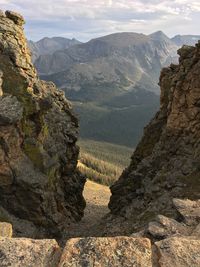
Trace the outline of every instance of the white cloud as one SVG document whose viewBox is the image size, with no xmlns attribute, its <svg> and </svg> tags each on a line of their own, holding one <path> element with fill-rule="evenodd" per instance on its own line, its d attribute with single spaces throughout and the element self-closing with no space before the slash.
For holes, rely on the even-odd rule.
<svg viewBox="0 0 200 267">
<path fill-rule="evenodd" d="M 152 32 L 160 29 L 169 34 L 184 33 L 199 33 L 197 27 L 200 23 L 200 16 L 198 16 L 200 11 L 200 3 L 196 0 L 109 0 L 39 0 L 0 0 L 0 8 L 5 9 L 9 9 L 17 11 L 21 13 L 25 16 L 27 23 L 26 29 L 30 38 L 38 38 L 45 35 L 61 35 L 69 34 L 79 38 L 80 35 L 84 39 L 91 38 L 99 34 L 106 34 L 115 31 L 138 31 L 146 33 Z"/>
</svg>

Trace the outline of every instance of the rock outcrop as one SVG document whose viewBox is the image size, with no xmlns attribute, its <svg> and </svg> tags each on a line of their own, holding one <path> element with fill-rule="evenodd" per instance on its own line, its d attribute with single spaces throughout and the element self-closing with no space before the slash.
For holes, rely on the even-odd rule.
<svg viewBox="0 0 200 267">
<path fill-rule="evenodd" d="M 66 225 L 73 221 L 77 221 L 82 217 L 85 204 L 82 194 L 85 180 L 76 169 L 78 153 L 79 149 L 76 145 L 78 130 L 78 123 L 77 119 L 73 114 L 70 103 L 65 99 L 64 94 L 60 91 L 51 83 L 47 83 L 39 80 L 36 72 L 32 64 L 29 52 L 23 32 L 24 19 L 19 15 L 13 12 L 7 11 L 6 13 L 0 12 L 0 221 L 12 222 L 15 236 L 36 236 L 59 235 L 60 231 L 64 230 Z"/>
<path fill-rule="evenodd" d="M 160 110 L 145 129 L 143 138 L 137 147 L 132 157 L 131 164 L 122 174 L 118 181 L 111 187 L 112 195 L 109 205 L 112 214 L 120 216 L 121 228 L 120 232 L 132 232 L 141 228 L 158 214 L 168 215 L 173 218 L 177 218 L 177 213 L 173 206 L 172 198 L 189 198 L 193 200 L 200 198 L 200 141 L 199 143 L 200 130 L 200 42 L 194 47 L 184 46 L 177 52 L 180 56 L 179 65 L 170 65 L 170 67 L 163 69 L 160 76 L 161 96 Z"/>
</svg>

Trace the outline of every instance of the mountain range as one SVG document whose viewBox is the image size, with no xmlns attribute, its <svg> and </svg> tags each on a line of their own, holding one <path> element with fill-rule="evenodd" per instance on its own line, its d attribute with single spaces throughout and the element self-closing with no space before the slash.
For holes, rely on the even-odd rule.
<svg viewBox="0 0 200 267">
<path fill-rule="evenodd" d="M 62 37 L 54 37 L 50 38 L 46 37 L 36 42 L 30 41 L 27 42 L 32 53 L 32 57 L 33 63 L 39 56 L 44 55 L 50 55 L 59 50 L 63 50 L 68 48 L 73 45 L 78 44 L 82 43 L 81 42 L 73 38 L 74 39 L 70 39 Z"/>
<path fill-rule="evenodd" d="M 177 50 L 183 45 L 194 45 L 200 37 L 196 35 L 177 36 L 170 38 L 161 31 L 158 31 L 149 35 L 130 32 L 117 33 L 90 40 L 91 41 L 85 43 L 71 42 L 67 39 L 68 47 L 65 49 L 53 45 L 55 39 L 60 41 L 60 38 L 45 39 L 36 43 L 45 43 L 47 47 L 51 47 L 51 52 L 47 53 L 48 49 L 40 50 L 40 55 L 34 62 L 36 68 L 41 78 L 48 81 L 53 81 L 58 87 L 64 91 L 66 95 L 73 103 L 75 109 L 79 115 L 81 128 L 81 136 L 84 138 L 117 143 L 117 144 L 134 146 L 138 141 L 141 136 L 144 126 L 149 120 L 158 108 L 159 98 L 159 88 L 158 83 L 161 68 L 178 62 Z M 35 54 L 29 43 L 33 55 Z M 133 123 L 135 127 L 130 127 Z M 126 139 L 121 137 L 126 135 Z"/>
</svg>

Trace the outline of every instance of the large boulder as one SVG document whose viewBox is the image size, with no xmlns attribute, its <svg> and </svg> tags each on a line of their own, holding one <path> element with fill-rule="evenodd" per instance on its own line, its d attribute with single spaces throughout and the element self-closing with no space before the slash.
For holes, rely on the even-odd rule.
<svg viewBox="0 0 200 267">
<path fill-rule="evenodd" d="M 68 267 L 73 266 L 84 267 L 88 266 L 99 267 L 137 267 L 141 266 L 150 267 L 152 266 L 152 258 L 151 243 L 149 239 L 141 238 L 122 237 L 100 238 L 96 238 L 79 238 L 71 239 L 67 242 L 62 255 L 60 262 L 59 267 Z"/>
<path fill-rule="evenodd" d="M 116 216 L 120 216 L 120 230 L 118 232 L 130 233 L 141 228 L 150 221 L 158 214 L 162 214 L 174 218 L 180 217 L 180 213 L 175 209 L 171 198 L 188 198 L 195 200 L 200 198 L 200 145 L 199 141 L 200 129 L 200 43 L 197 43 L 195 47 L 184 46 L 177 52 L 180 56 L 179 65 L 170 65 L 170 67 L 163 69 L 160 76 L 161 95 L 160 110 L 145 129 L 143 138 L 137 147 L 132 157 L 130 165 L 122 174 L 118 181 L 111 188 L 112 194 L 109 206 L 112 214 Z M 116 224 L 111 222 L 113 224 L 116 229 Z M 112 230 L 116 233 L 117 230 Z"/>
<path fill-rule="evenodd" d="M 71 105 L 65 98 L 63 93 L 56 88 L 53 83 L 47 83 L 39 80 L 36 72 L 31 62 L 31 58 L 23 31 L 24 18 L 13 12 L 7 11 L 4 15 L 1 11 L 0 20 L 0 220 L 12 222 L 15 235 L 37 236 L 58 235 L 71 222 L 80 220 L 83 214 L 85 203 L 82 195 L 85 179 L 76 169 L 79 149 L 76 145 L 78 133 L 78 122 L 72 111 Z"/>
</svg>

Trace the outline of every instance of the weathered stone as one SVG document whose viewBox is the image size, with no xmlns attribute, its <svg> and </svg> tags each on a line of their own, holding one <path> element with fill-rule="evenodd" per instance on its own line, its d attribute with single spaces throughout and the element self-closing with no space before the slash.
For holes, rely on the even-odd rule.
<svg viewBox="0 0 200 267">
<path fill-rule="evenodd" d="M 3 74 L 0 70 L 0 97 L 3 95 L 2 86 L 3 81 L 2 76 L 3 78 Z"/>
<path fill-rule="evenodd" d="M 156 239 L 162 239 L 175 235 L 189 235 L 191 231 L 191 229 L 188 229 L 187 226 L 182 223 L 180 223 L 173 219 L 172 219 L 165 216 L 159 215 L 156 217 L 156 221 L 152 222 L 150 222 L 147 228 L 147 230 L 146 232 Z"/>
<path fill-rule="evenodd" d="M 11 19 L 15 23 L 20 26 L 22 26 L 25 22 L 23 17 L 19 14 L 15 12 L 11 11 L 6 11 L 5 14 L 7 18 Z"/>
<path fill-rule="evenodd" d="M 5 221 L 4 214 L 8 217 L 8 221 L 12 223 L 15 236 L 23 236 L 23 224 L 26 237 L 36 237 L 59 236 L 66 228 L 69 223 L 80 220 L 86 203 L 82 195 L 85 179 L 76 168 L 79 150 L 76 144 L 78 133 L 78 122 L 71 109 L 71 105 L 65 98 L 64 94 L 56 88 L 54 84 L 40 81 L 32 64 L 22 26 L 24 19 L 14 12 L 6 11 L 6 17 L 0 17 L 0 91 L 0 207 L 0 221 Z"/>
<path fill-rule="evenodd" d="M 6 222 L 1 223 L 0 221 L 0 237 L 6 237 L 11 238 L 12 236 L 12 225 L 9 223 L 4 223 Z"/>
<path fill-rule="evenodd" d="M 197 225 L 199 222 L 200 224 L 200 200 L 196 201 L 192 201 L 188 199 L 184 200 L 185 199 L 173 199 L 173 203 L 175 207 L 184 219 L 184 222 L 189 225 Z"/>
<path fill-rule="evenodd" d="M 186 267 L 190 266 L 195 267 L 199 267 L 200 265 L 200 240 L 190 238 L 178 237 L 171 237 L 173 238 L 166 239 L 155 243 L 159 257 L 158 258 L 158 266 L 163 267 Z"/>
<path fill-rule="evenodd" d="M 61 251 L 56 241 L 54 240 L 36 240 L 21 238 L 0 238 L 0 264 L 2 267 L 6 267 L 10 266 L 15 267 L 23 267 L 21 266 L 28 267 L 57 267 L 60 257 Z"/>
<path fill-rule="evenodd" d="M 17 98 L 10 95 L 2 98 L 0 98 L 0 125 L 14 124 L 18 122 L 22 119 L 23 113 L 23 108 L 19 101 L 18 102 Z"/>
<path fill-rule="evenodd" d="M 62 255 L 59 267 L 70 267 L 74 266 L 83 267 L 87 266 L 100 267 L 137 267 L 141 266 L 150 267 L 152 266 L 151 261 L 151 244 L 149 239 L 141 238 L 122 237 L 104 238 L 94 238 L 81 238 L 71 239 L 67 242 Z"/>
<path fill-rule="evenodd" d="M 172 202 L 172 198 L 191 198 L 195 200 L 200 198 L 200 171 L 199 167 L 200 153 L 200 146 L 199 142 L 200 132 L 200 97 L 199 93 L 200 75 L 200 45 L 198 44 L 194 47 L 185 46 L 177 52 L 180 56 L 179 65 L 173 65 L 168 68 L 164 68 L 161 72 L 160 79 L 161 94 L 160 103 L 160 110 L 145 129 L 143 138 L 135 150 L 129 167 L 125 169 L 118 181 L 111 186 L 112 194 L 109 205 L 114 221 L 117 216 L 121 218 L 121 223 L 118 224 L 119 233 L 131 233 L 134 231 L 139 231 L 149 222 L 155 219 L 156 214 L 162 214 L 177 219 L 179 215 Z M 106 232 L 110 231 L 113 235 L 112 228 L 105 228 Z M 127 220 L 128 230 L 122 221 Z M 113 224 L 116 229 L 116 223 Z"/>
<path fill-rule="evenodd" d="M 193 231 L 191 235 L 194 236 L 195 236 L 200 239 L 200 224 L 198 224 Z"/>
</svg>

